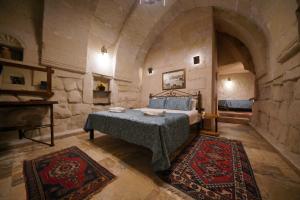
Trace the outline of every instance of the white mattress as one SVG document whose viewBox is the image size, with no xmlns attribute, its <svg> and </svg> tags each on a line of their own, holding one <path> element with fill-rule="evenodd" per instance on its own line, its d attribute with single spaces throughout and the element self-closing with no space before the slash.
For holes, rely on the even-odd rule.
<svg viewBox="0 0 300 200">
<path fill-rule="evenodd" d="M 146 108 L 140 108 L 135 110 L 148 111 L 166 111 L 168 113 L 182 113 L 188 115 L 189 119 L 189 124 L 191 125 L 196 123 L 200 121 L 201 120 L 201 116 L 198 112 L 197 110 L 184 111 L 180 110 L 176 110 L 162 109 L 156 109 L 150 108 L 144 107 Z"/>
</svg>

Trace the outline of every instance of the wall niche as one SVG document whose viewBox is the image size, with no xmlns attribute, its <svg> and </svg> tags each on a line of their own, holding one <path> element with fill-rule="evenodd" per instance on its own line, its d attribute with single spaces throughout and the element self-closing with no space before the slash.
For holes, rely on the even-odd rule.
<svg viewBox="0 0 300 200">
<path fill-rule="evenodd" d="M 8 59 L 10 60 L 23 61 L 23 59 L 24 49 L 20 42 L 15 38 L 9 35 L 5 34 L 0 34 L 0 58 Z"/>
<path fill-rule="evenodd" d="M 112 77 L 107 76 L 93 73 L 93 101 L 94 105 L 110 105 L 111 103 L 111 99 L 110 82 L 112 78 Z"/>
</svg>

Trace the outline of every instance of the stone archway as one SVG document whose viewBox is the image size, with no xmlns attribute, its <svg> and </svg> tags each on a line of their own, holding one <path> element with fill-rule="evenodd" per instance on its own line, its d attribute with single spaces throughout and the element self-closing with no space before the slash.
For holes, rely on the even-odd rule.
<svg viewBox="0 0 300 200">
<path fill-rule="evenodd" d="M 9 59 L 14 60 L 23 61 L 24 53 L 24 45 L 22 41 L 8 34 L 4 33 L 0 33 L 0 58 Z"/>
<path fill-rule="evenodd" d="M 248 55 L 246 56 L 251 57 L 247 64 L 246 66 L 254 73 L 259 77 L 263 77 L 267 70 L 267 66 L 268 60 L 267 52 L 268 46 L 264 35 L 262 31 L 253 22 L 233 11 L 225 10 L 217 7 L 211 8 L 214 22 L 214 29 L 233 36 L 239 40 L 243 45 L 243 49 L 249 49 Z M 145 40 L 136 54 L 135 60 L 131 67 L 143 67 L 146 58 L 150 49 L 153 45 L 159 36 L 166 28 L 170 24 L 178 17 L 183 16 L 191 12 L 196 9 L 200 12 L 199 8 L 194 8 L 189 10 L 173 14 L 166 13 L 159 22 L 157 22 L 152 30 L 150 31 Z M 250 58 L 245 58 L 248 60 Z"/>
<path fill-rule="evenodd" d="M 247 45 L 260 45 L 263 47 L 268 47 L 265 35 L 269 38 L 268 30 L 264 24 L 264 20 L 260 20 L 258 17 L 261 16 L 258 9 L 253 9 L 249 10 L 249 7 L 253 7 L 257 6 L 256 3 L 251 3 L 251 1 L 245 1 L 234 4 L 220 0 L 209 2 L 202 0 L 179 0 L 175 1 L 168 1 L 165 7 L 161 8 L 154 6 L 136 6 L 132 11 L 121 32 L 115 52 L 116 59 L 115 70 L 117 76 L 123 74 L 127 69 L 138 68 L 143 64 L 147 53 L 159 33 L 179 15 L 182 13 L 197 7 L 214 7 L 214 15 L 224 11 L 221 17 L 227 19 L 232 19 L 228 21 L 234 27 L 240 27 L 234 29 L 240 31 L 240 35 L 247 35 L 244 40 L 238 37 L 242 41 Z M 257 70 L 259 78 L 266 73 L 268 62 L 260 61 L 256 61 L 260 64 L 255 64 L 261 70 Z M 256 38 L 263 38 L 257 43 L 253 42 L 255 38 L 249 39 L 251 34 Z M 255 47 L 248 47 L 253 55 L 255 52 Z M 133 79 L 135 78 L 129 76 L 124 78 Z M 268 59 L 267 53 L 264 53 L 265 57 Z M 255 37 L 260 34 L 263 37 Z M 252 15 L 256 18 L 248 17 Z M 257 55 L 262 55 L 260 51 Z M 133 27 L 139 27 L 134 30 Z M 251 33 L 246 31 L 250 29 Z M 252 33 L 252 31 L 256 31 L 257 33 Z M 240 4 L 244 6 L 236 6 Z M 255 60 L 263 60 L 261 59 L 254 59 Z"/>
<path fill-rule="evenodd" d="M 241 41 L 234 37 L 226 33 L 216 31 L 216 43 L 218 63 L 217 84 L 217 97 L 218 109 L 220 117 L 219 122 L 248 124 L 251 116 L 251 100 L 256 98 L 255 67 L 252 58 L 252 56 L 247 47 Z M 244 103 L 244 107 L 235 106 L 231 107 L 227 107 L 229 102 L 234 103 Z M 250 106 L 247 109 L 246 105 Z"/>
</svg>

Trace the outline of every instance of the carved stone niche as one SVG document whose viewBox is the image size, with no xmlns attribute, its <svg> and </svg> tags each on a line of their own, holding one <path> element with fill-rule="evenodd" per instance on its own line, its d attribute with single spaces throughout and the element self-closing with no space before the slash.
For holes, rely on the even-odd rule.
<svg viewBox="0 0 300 200">
<path fill-rule="evenodd" d="M 23 47 L 20 41 L 15 38 L 14 37 L 7 34 L 1 33 L 0 34 L 0 58 L 8 59 L 13 60 L 19 61 L 23 61 L 24 48 Z"/>
</svg>

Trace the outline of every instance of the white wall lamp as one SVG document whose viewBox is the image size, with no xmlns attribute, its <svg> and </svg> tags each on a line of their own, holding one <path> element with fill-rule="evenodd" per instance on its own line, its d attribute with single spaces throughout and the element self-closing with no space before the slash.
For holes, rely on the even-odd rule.
<svg viewBox="0 0 300 200">
<path fill-rule="evenodd" d="M 225 88 L 228 90 L 232 90 L 233 86 L 233 82 L 230 77 L 228 77 L 225 83 Z"/>
<path fill-rule="evenodd" d="M 101 67 L 104 68 L 108 68 L 109 66 L 110 61 L 108 51 L 106 47 L 104 46 L 102 46 L 100 51 L 101 51 L 100 55 L 98 52 L 98 61 Z"/>
</svg>

